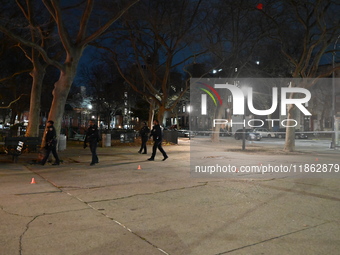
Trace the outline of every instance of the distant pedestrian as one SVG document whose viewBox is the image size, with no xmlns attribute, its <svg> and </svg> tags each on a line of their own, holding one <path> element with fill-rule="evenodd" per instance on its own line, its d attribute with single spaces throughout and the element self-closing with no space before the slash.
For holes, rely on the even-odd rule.
<svg viewBox="0 0 340 255">
<path fill-rule="evenodd" d="M 159 124 L 159 122 L 158 120 L 154 120 L 153 123 L 154 125 L 152 130 L 151 131 L 150 137 L 153 137 L 154 144 L 153 145 L 153 150 L 152 155 L 148 160 L 153 162 L 156 154 L 157 147 L 159 150 L 163 155 L 163 161 L 165 161 L 168 157 L 166 153 L 162 147 L 162 139 L 163 133 L 162 129 Z"/>
<path fill-rule="evenodd" d="M 97 150 L 98 143 L 100 139 L 97 125 L 95 125 L 94 120 L 90 120 L 89 122 L 89 126 L 87 130 L 84 142 L 84 150 L 87 146 L 87 143 L 89 143 L 90 150 L 92 154 L 92 159 L 90 165 L 94 165 L 99 162 L 96 150 Z"/>
<path fill-rule="evenodd" d="M 143 122 L 143 126 L 140 131 L 140 134 L 142 142 L 140 150 L 137 152 L 143 154 L 147 154 L 147 146 L 146 146 L 149 136 L 150 130 L 148 126 L 147 127 L 147 123 L 146 121 Z M 145 152 L 142 152 L 143 151 Z"/>
<path fill-rule="evenodd" d="M 55 121 L 49 120 L 46 125 L 45 134 L 45 147 L 44 145 L 45 151 L 45 155 L 41 162 L 41 165 L 45 165 L 46 162 L 51 152 L 52 152 L 53 155 L 55 159 L 55 163 L 51 164 L 54 165 L 58 165 L 60 164 L 60 160 L 58 156 L 56 148 L 57 144 L 57 137 L 55 127 L 53 126 Z"/>
</svg>

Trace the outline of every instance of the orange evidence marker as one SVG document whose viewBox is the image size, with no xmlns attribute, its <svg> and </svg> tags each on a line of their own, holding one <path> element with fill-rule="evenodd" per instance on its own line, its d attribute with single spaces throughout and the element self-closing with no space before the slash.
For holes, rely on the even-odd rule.
<svg viewBox="0 0 340 255">
<path fill-rule="evenodd" d="M 137 170 L 141 170 L 142 169 L 140 165 L 139 164 Z"/>
<path fill-rule="evenodd" d="M 32 184 L 36 184 L 35 179 L 36 178 L 32 178 L 31 183 Z"/>
</svg>

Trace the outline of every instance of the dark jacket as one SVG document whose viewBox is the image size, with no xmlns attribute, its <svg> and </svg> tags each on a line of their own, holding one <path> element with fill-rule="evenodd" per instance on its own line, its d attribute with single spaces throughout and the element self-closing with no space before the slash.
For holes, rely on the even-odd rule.
<svg viewBox="0 0 340 255">
<path fill-rule="evenodd" d="M 162 136 L 163 134 L 162 129 L 159 124 L 158 125 L 154 125 L 152 130 L 151 131 L 150 137 L 153 137 L 153 140 L 156 141 L 162 141 Z"/>
<path fill-rule="evenodd" d="M 89 128 L 87 130 L 85 138 L 85 143 L 95 143 L 99 141 L 100 140 L 98 128 L 96 125 L 92 125 L 94 126 L 89 126 Z"/>
<path fill-rule="evenodd" d="M 46 144 L 45 142 L 45 147 L 51 147 L 56 146 L 57 142 L 56 135 L 56 131 L 54 127 L 55 126 L 51 126 L 47 128 L 46 129 L 46 134 L 45 138 Z"/>
<path fill-rule="evenodd" d="M 149 130 L 148 126 L 143 126 L 140 131 L 140 136 L 143 137 L 147 137 L 150 132 L 150 128 Z"/>
</svg>

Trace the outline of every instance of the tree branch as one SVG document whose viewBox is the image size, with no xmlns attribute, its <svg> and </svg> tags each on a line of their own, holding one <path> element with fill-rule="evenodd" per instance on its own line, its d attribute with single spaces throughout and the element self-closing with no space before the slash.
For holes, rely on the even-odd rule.
<svg viewBox="0 0 340 255">
<path fill-rule="evenodd" d="M 95 40 L 103 33 L 116 21 L 127 11 L 134 5 L 138 2 L 140 1 L 138 0 L 133 0 L 128 4 L 121 10 L 111 19 L 105 24 L 95 32 L 91 35 L 84 39 L 79 45 L 82 46 L 86 45 Z"/>
<path fill-rule="evenodd" d="M 62 17 L 61 10 L 59 5 L 59 1 L 55 0 L 50 0 L 48 3 L 47 0 L 43 0 L 43 2 L 46 7 L 54 19 L 58 28 L 59 34 L 60 39 L 67 54 L 71 55 L 72 48 L 71 43 L 71 39 L 67 30 L 64 24 Z"/>
<path fill-rule="evenodd" d="M 58 62 L 53 60 L 49 58 L 46 51 L 40 46 L 35 43 L 34 43 L 23 38 L 14 34 L 9 30 L 1 25 L 0 26 L 0 31 L 1 31 L 5 34 L 12 39 L 29 47 L 36 49 L 42 56 L 45 62 L 58 68 L 61 70 L 63 70 L 64 69 L 63 65 Z"/>
<path fill-rule="evenodd" d="M 87 3 L 86 7 L 83 13 L 82 18 L 80 22 L 80 26 L 76 41 L 76 44 L 80 44 L 83 39 L 85 38 L 86 34 L 87 27 L 89 20 L 89 18 L 93 9 L 94 1 L 92 0 L 88 0 Z"/>
<path fill-rule="evenodd" d="M 21 99 L 21 97 L 25 96 L 29 96 L 26 94 L 21 94 L 19 97 L 11 102 L 10 103 L 8 106 L 1 106 L 0 109 L 9 109 L 11 106 L 13 104 Z"/>
<path fill-rule="evenodd" d="M 23 5 L 17 0 L 16 1 L 16 2 L 18 6 L 21 10 L 23 14 L 27 20 L 30 20 L 29 15 L 26 11 Z"/>
<path fill-rule="evenodd" d="M 3 82 L 12 78 L 23 73 L 30 72 L 33 70 L 31 69 L 25 69 L 27 70 L 23 70 L 15 73 L 10 76 L 9 76 L 5 78 L 0 79 L 0 82 Z"/>
</svg>

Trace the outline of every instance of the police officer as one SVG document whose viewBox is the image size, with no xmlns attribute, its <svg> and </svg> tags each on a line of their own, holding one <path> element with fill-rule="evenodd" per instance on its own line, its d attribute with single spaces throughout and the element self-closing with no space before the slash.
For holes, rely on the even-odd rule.
<svg viewBox="0 0 340 255">
<path fill-rule="evenodd" d="M 146 144 L 148 140 L 150 131 L 149 126 L 148 128 L 147 123 L 145 120 L 143 123 L 143 126 L 140 131 L 140 134 L 142 142 L 140 150 L 139 149 L 138 153 L 146 154 L 147 154 L 147 148 Z M 145 151 L 142 153 L 143 149 Z"/>
<path fill-rule="evenodd" d="M 165 161 L 168 157 L 166 153 L 162 147 L 162 137 L 163 133 L 158 120 L 154 120 L 153 123 L 154 125 L 152 130 L 151 131 L 150 137 L 153 137 L 154 144 L 153 145 L 153 150 L 152 155 L 148 160 L 153 162 L 156 154 L 157 147 L 163 155 L 163 161 Z"/>
<path fill-rule="evenodd" d="M 46 125 L 45 134 L 45 147 L 44 145 L 45 151 L 45 155 L 42 161 L 41 160 L 41 165 L 44 165 L 46 162 L 51 152 L 52 152 L 53 155 L 55 159 L 55 163 L 51 164 L 54 165 L 58 165 L 60 164 L 60 160 L 57 153 L 56 146 L 57 146 L 56 131 L 54 126 L 54 121 L 50 120 L 49 120 Z"/>
<path fill-rule="evenodd" d="M 95 125 L 94 120 L 90 120 L 89 122 L 89 126 L 87 130 L 84 142 L 84 150 L 87 146 L 87 143 L 89 143 L 90 150 L 92 154 L 92 160 L 90 164 L 91 165 L 95 165 L 93 164 L 99 163 L 98 157 L 96 152 L 99 139 L 99 134 L 97 125 Z"/>
</svg>

